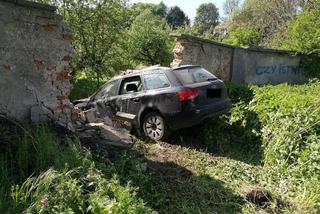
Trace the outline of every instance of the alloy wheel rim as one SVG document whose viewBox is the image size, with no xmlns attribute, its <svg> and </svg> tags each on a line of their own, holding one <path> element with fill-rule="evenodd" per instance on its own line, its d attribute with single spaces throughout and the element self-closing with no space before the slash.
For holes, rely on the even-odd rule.
<svg viewBox="0 0 320 214">
<path fill-rule="evenodd" d="M 147 119 L 145 123 L 145 130 L 147 135 L 151 138 L 156 140 L 161 139 L 161 138 L 163 135 L 164 127 L 162 119 L 158 116 L 152 116 Z"/>
</svg>

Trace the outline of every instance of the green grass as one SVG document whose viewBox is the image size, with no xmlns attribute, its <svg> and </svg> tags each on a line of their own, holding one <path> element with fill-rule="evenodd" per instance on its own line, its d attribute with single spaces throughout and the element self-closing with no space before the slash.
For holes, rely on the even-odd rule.
<svg viewBox="0 0 320 214">
<path fill-rule="evenodd" d="M 320 85 L 317 80 L 304 85 L 255 86 L 228 84 L 230 96 L 233 102 L 231 115 L 208 121 L 205 124 L 176 132 L 169 142 L 137 142 L 131 151 L 117 151 L 93 152 L 80 146 L 76 139 L 69 137 L 62 138 L 46 126 L 23 130 L 2 122 L 0 136 L 0 154 L 1 192 L 0 213 L 40 212 L 45 213 L 67 212 L 86 213 L 211 213 L 320 213 L 320 99 L 319 95 Z M 254 189 L 263 189 L 269 191 L 274 200 L 269 206 L 259 207 L 245 200 L 244 194 Z"/>
<path fill-rule="evenodd" d="M 100 161 L 99 167 L 95 167 L 95 159 L 89 150 L 84 148 L 79 144 L 78 140 L 70 136 L 66 137 L 53 130 L 48 125 L 42 125 L 34 127 L 27 127 L 17 126 L 6 120 L 0 120 L 0 145 L 1 149 L 0 156 L 0 213 L 114 213 L 152 213 L 153 211 L 144 205 L 143 201 L 135 196 L 135 189 L 128 184 L 128 183 L 121 185 L 115 175 L 106 176 L 99 170 L 107 168 L 107 161 Z"/>
</svg>

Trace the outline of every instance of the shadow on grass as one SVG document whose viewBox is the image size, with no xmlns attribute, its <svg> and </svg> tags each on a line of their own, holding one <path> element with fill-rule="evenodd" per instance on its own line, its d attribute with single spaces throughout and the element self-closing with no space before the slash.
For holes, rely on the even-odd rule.
<svg viewBox="0 0 320 214">
<path fill-rule="evenodd" d="M 135 187 L 138 187 L 138 197 L 142 198 L 146 205 L 161 213 L 240 213 L 242 207 L 245 202 L 243 198 L 224 186 L 223 182 L 212 178 L 205 174 L 197 176 L 187 169 L 178 165 L 173 162 L 158 162 L 142 157 L 139 161 L 132 157 L 127 156 L 115 163 L 115 171 L 118 177 L 124 184 L 128 182 Z"/>
<path fill-rule="evenodd" d="M 171 144 L 177 144 L 186 147 L 203 151 L 216 156 L 222 156 L 227 157 L 253 165 L 259 165 L 262 163 L 263 155 L 263 151 L 261 145 L 261 137 L 255 132 L 260 133 L 260 122 L 253 129 L 252 124 L 242 125 L 240 121 L 233 124 L 228 123 L 226 118 L 218 118 L 218 119 L 207 121 L 204 124 L 189 128 L 177 131 L 168 142 Z M 257 115 L 251 111 L 249 114 L 251 119 L 247 119 L 252 122 L 256 120 Z"/>
<path fill-rule="evenodd" d="M 230 117 L 226 116 L 205 121 L 204 124 L 177 131 L 168 142 L 172 144 L 178 144 L 187 147 L 204 151 L 214 155 L 223 156 L 227 157 L 253 165 L 261 165 L 263 156 L 262 158 L 263 151 L 261 145 L 262 141 L 260 136 L 261 124 L 257 114 L 247 108 L 248 104 L 254 98 L 253 91 L 246 85 L 237 85 L 229 83 L 229 96 L 234 104 L 238 103 L 237 107 L 233 107 L 231 110 L 232 113 L 237 119 L 231 122 Z"/>
</svg>

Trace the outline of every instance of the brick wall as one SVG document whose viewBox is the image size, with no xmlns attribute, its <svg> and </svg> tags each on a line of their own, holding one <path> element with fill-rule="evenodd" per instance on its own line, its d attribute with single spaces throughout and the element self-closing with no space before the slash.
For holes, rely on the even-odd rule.
<svg viewBox="0 0 320 214">
<path fill-rule="evenodd" d="M 43 118 L 43 115 L 47 114 L 55 120 L 65 123 L 69 120 L 73 107 L 68 98 L 71 89 L 70 78 L 71 80 L 69 63 L 74 55 L 74 50 L 71 44 L 72 36 L 66 24 L 61 16 L 56 13 L 56 8 L 48 5 L 34 3 L 18 0 L 0 0 L 0 108 L 0 113 L 17 119 L 23 121 L 37 120 Z"/>
</svg>

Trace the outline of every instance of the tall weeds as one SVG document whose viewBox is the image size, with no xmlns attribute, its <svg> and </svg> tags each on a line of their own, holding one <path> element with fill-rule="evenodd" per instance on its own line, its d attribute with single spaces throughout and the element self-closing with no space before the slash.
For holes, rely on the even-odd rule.
<svg viewBox="0 0 320 214">
<path fill-rule="evenodd" d="M 153 210 L 146 208 L 141 200 L 135 197 L 134 189 L 129 186 L 124 186 L 120 185 L 116 178 L 106 177 L 95 167 L 95 163 L 90 153 L 82 148 L 77 140 L 59 136 L 46 125 L 39 126 L 30 128 L 20 127 L 11 124 L 6 121 L 1 121 L 0 144 L 0 195 L 2 196 L 0 200 L 0 213 L 106 213 L 110 212 L 115 213 L 149 213 Z M 98 164 L 106 171 L 107 165 L 103 163 Z"/>
</svg>

